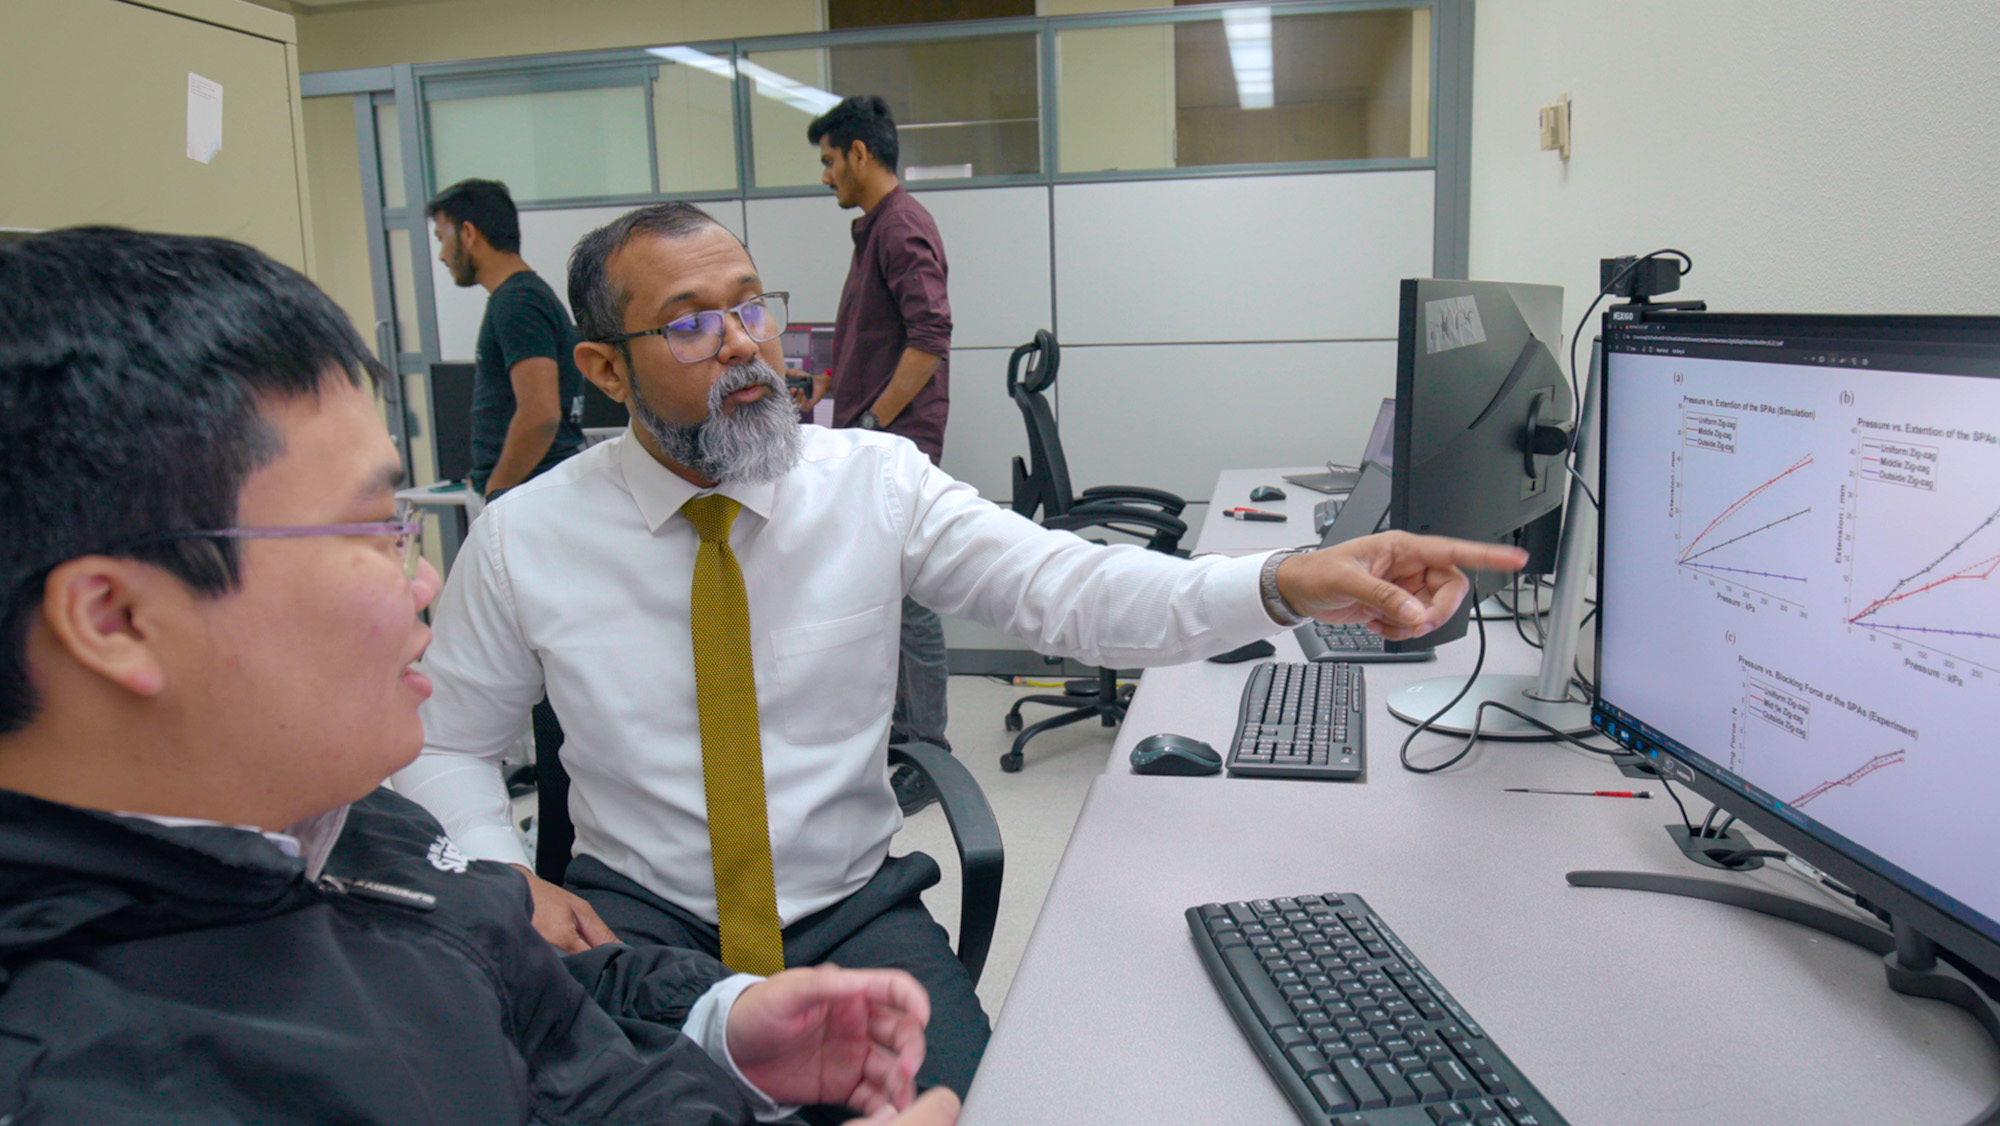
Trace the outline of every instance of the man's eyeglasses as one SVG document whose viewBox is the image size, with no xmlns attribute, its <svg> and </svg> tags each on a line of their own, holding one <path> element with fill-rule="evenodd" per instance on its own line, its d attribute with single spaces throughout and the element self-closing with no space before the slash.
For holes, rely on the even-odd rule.
<svg viewBox="0 0 2000 1126">
<path fill-rule="evenodd" d="M 698 363 L 716 356 L 722 347 L 725 330 L 725 316 L 735 314 L 752 340 L 761 343 L 776 339 L 788 325 L 788 292 L 779 291 L 762 294 L 729 309 L 705 311 L 685 315 L 655 329 L 616 334 L 598 339 L 602 343 L 621 343 L 638 337 L 658 335 L 665 339 L 673 356 L 682 363 Z"/>
<path fill-rule="evenodd" d="M 188 538 L 259 539 L 264 538 L 300 538 L 330 536 L 395 537 L 396 548 L 401 554 L 405 578 L 414 581 L 419 568 L 423 519 L 414 516 L 414 506 L 406 502 L 398 505 L 396 518 L 390 521 L 297 526 L 245 527 L 205 530 L 191 530 L 146 537 L 145 542 L 152 543 Z"/>
</svg>

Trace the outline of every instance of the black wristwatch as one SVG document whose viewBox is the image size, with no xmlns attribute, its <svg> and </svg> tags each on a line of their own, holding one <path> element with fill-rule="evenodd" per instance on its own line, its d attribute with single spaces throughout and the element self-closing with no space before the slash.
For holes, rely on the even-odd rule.
<svg viewBox="0 0 2000 1126">
<path fill-rule="evenodd" d="M 872 431 L 878 431 L 882 429 L 882 424 L 871 409 L 863 413 L 857 424 L 859 428 Z"/>
</svg>

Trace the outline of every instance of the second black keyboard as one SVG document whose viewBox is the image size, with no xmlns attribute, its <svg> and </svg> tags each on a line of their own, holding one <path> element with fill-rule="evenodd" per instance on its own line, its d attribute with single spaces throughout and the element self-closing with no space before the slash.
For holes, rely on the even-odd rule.
<svg viewBox="0 0 2000 1126">
<path fill-rule="evenodd" d="M 1565 1120 L 1358 894 L 1326 894 L 1203 905 L 1184 912 L 1201 959 L 1243 1033 L 1308 1126 L 1561 1126 Z"/>
<path fill-rule="evenodd" d="M 1362 668 L 1353 664 L 1274 662 L 1256 665 L 1244 689 L 1237 730 L 1226 764 L 1230 775 L 1352 781 L 1364 773 L 1364 678 Z"/>
<path fill-rule="evenodd" d="M 1354 623 L 1336 625 L 1313 621 L 1295 628 L 1294 634 L 1307 660 L 1317 662 L 1414 662 L 1434 659 L 1435 651 L 1429 648 L 1413 648 L 1391 652 L 1383 638 L 1363 625 Z"/>
</svg>

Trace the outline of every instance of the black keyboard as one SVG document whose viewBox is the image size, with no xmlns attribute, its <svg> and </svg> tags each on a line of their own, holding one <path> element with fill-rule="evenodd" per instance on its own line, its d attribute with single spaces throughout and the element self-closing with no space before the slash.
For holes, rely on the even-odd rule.
<svg viewBox="0 0 2000 1126">
<path fill-rule="evenodd" d="M 1313 621 L 1297 627 L 1294 632 L 1306 659 L 1316 662 L 1366 662 L 1371 663 L 1424 661 L 1434 659 L 1435 651 L 1429 648 L 1415 648 L 1392 652 L 1387 649 L 1385 640 L 1363 625 L 1352 623 L 1334 625 Z"/>
<path fill-rule="evenodd" d="M 1329 894 L 1206 905 L 1185 911 L 1202 961 L 1244 1034 L 1306 1124 L 1326 1126 L 1556 1126 L 1566 1121 L 1357 894 Z"/>
<path fill-rule="evenodd" d="M 1237 731 L 1226 764 L 1231 776 L 1273 777 L 1328 780 L 1353 780 L 1364 771 L 1364 677 L 1360 667 L 1346 664 L 1273 662 L 1254 666 L 1244 690 Z"/>
</svg>

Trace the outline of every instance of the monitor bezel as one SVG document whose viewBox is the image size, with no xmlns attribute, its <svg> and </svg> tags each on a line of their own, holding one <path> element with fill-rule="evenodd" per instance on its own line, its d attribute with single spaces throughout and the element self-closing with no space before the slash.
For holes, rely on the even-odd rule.
<svg viewBox="0 0 2000 1126">
<path fill-rule="evenodd" d="M 1736 776 L 1724 767 L 1599 695 L 1592 707 L 1592 725 L 1626 749 L 1645 756 L 1665 776 L 1735 815 L 1739 820 L 1988 975 L 2000 978 L 2000 918 L 1989 916 Z M 1604 367 L 1601 404 L 1603 433 L 1610 435 L 1617 406 L 1614 372 L 1620 344 L 1667 329 L 1747 335 L 1747 331 L 1769 331 L 1788 339 L 1807 338 L 1835 341 L 1861 335 L 1871 346 L 1900 341 L 1943 349 L 1986 347 L 2000 361 L 2000 317 L 1981 316 L 1716 313 L 1625 308 L 1607 311 L 1602 322 Z M 1614 615 L 1601 590 L 1612 514 L 1608 504 L 1601 516 L 1597 550 L 1598 602 L 1595 650 L 1602 660 L 1607 619 Z M 1614 458 L 1606 442 L 1595 487 L 1603 499 Z M 2000 379 L 2000 362 L 1993 371 L 1968 375 Z"/>
</svg>

